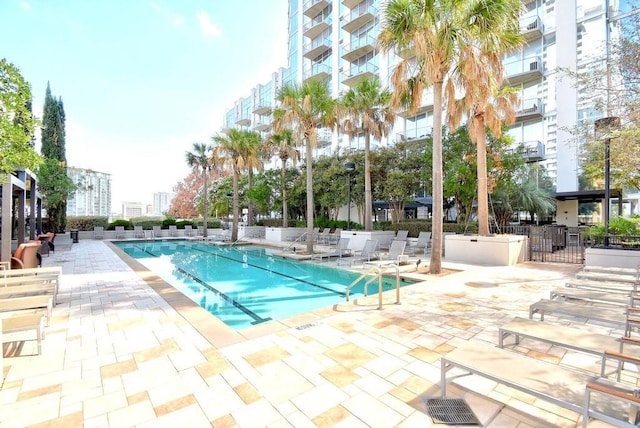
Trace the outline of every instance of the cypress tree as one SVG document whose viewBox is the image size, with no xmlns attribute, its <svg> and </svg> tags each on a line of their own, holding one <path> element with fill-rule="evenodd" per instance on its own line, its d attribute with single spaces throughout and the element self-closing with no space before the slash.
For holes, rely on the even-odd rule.
<svg viewBox="0 0 640 428">
<path fill-rule="evenodd" d="M 41 152 L 46 160 L 39 170 L 40 188 L 44 196 L 44 204 L 47 210 L 48 228 L 55 232 L 64 232 L 66 225 L 66 216 L 67 198 L 74 187 L 67 175 L 65 140 L 65 116 L 63 103 L 61 98 L 57 99 L 52 96 L 49 83 L 48 82 L 46 91 L 43 112 L 43 124 L 41 132 L 42 141 Z"/>
</svg>

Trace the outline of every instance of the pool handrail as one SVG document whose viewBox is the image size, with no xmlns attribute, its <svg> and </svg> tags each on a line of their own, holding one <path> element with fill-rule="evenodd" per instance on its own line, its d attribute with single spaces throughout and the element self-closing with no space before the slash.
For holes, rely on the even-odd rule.
<svg viewBox="0 0 640 428">
<path fill-rule="evenodd" d="M 390 268 L 394 268 L 396 275 L 396 300 L 395 304 L 400 304 L 400 272 L 398 264 L 385 264 L 383 265 L 375 265 L 361 275 L 346 288 L 346 301 L 349 301 L 349 295 L 351 288 L 355 286 L 359 281 L 372 274 L 376 274 L 376 276 L 368 280 L 364 285 L 364 295 L 368 296 L 368 285 L 377 278 L 378 280 L 378 310 L 382 309 L 382 299 L 383 287 L 382 274 L 386 272 Z"/>
</svg>

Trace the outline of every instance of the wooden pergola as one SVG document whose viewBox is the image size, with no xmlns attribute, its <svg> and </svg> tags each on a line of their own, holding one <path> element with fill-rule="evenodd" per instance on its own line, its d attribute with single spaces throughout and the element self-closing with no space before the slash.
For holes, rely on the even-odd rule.
<svg viewBox="0 0 640 428">
<path fill-rule="evenodd" d="M 17 169 L 2 182 L 0 189 L 0 261 L 10 261 L 12 253 L 12 240 L 20 243 L 36 238 L 42 231 L 42 198 L 37 189 L 37 176 L 29 170 Z M 27 224 L 27 211 L 29 215 Z"/>
</svg>

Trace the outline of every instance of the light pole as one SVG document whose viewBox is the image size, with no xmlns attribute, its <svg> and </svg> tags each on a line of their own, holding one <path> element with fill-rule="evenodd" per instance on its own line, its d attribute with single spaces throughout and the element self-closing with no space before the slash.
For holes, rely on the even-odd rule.
<svg viewBox="0 0 640 428">
<path fill-rule="evenodd" d="M 606 117 L 596 120 L 594 124 L 595 128 L 596 138 L 601 137 L 604 141 L 605 148 L 604 159 L 604 205 L 603 209 L 604 225 L 604 246 L 609 248 L 609 222 L 610 178 L 610 149 L 611 131 L 620 126 L 620 117 Z"/>
<path fill-rule="evenodd" d="M 348 198 L 347 221 L 347 230 L 350 230 L 350 224 L 351 202 L 351 174 L 355 169 L 355 163 L 350 161 L 346 161 L 344 164 L 344 167 L 348 174 Z"/>
</svg>

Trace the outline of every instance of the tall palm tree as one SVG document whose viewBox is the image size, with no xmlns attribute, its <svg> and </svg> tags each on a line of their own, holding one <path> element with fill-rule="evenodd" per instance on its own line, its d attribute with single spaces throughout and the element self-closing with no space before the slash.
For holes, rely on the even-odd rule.
<svg viewBox="0 0 640 428">
<path fill-rule="evenodd" d="M 238 238 L 238 222 L 239 200 L 239 181 L 240 173 L 244 166 L 244 161 L 241 154 L 245 151 L 244 147 L 246 143 L 246 131 L 242 131 L 237 129 L 231 129 L 224 135 L 218 134 L 212 137 L 212 140 L 215 144 L 214 151 L 215 155 L 224 160 L 224 162 L 232 171 L 233 218 L 231 239 L 234 243 Z"/>
<path fill-rule="evenodd" d="M 342 129 L 351 138 L 361 133 L 364 134 L 365 150 L 365 170 L 364 177 L 365 190 L 364 225 L 366 231 L 371 231 L 373 227 L 372 216 L 372 192 L 370 154 L 370 141 L 372 136 L 377 141 L 388 135 L 395 120 L 395 111 L 390 104 L 391 92 L 382 88 L 378 76 L 362 80 L 345 94 L 340 104 L 341 115 L 344 119 L 341 124 Z"/>
<path fill-rule="evenodd" d="M 312 80 L 306 82 L 302 85 L 288 85 L 282 88 L 278 95 L 280 107 L 274 115 L 276 126 L 292 129 L 297 141 L 305 146 L 307 209 L 307 230 L 306 251 L 311 254 L 313 250 L 314 201 L 313 190 L 312 151 L 317 142 L 317 130 L 321 127 L 334 127 L 337 122 L 337 103 L 331 96 L 329 88 L 325 82 Z"/>
<path fill-rule="evenodd" d="M 260 171 L 263 169 L 263 163 L 261 159 L 263 147 L 262 146 L 262 140 L 258 132 L 248 131 L 242 131 L 243 137 L 243 142 L 240 155 L 242 159 L 243 168 L 247 170 L 248 176 L 248 184 L 249 190 L 253 185 L 254 168 Z M 248 210 L 247 217 L 248 225 L 252 224 L 254 214 L 253 203 L 249 198 L 248 203 Z"/>
<path fill-rule="evenodd" d="M 281 162 L 281 183 L 282 205 L 283 226 L 284 228 L 288 227 L 288 212 L 286 188 L 286 163 L 290 158 L 294 164 L 300 159 L 300 153 L 295 147 L 295 143 L 291 129 L 285 129 L 270 135 L 268 142 L 269 149 L 276 151 Z"/>
<path fill-rule="evenodd" d="M 208 198 L 208 183 L 209 173 L 214 163 L 212 159 L 212 146 L 202 143 L 194 142 L 192 148 L 193 152 L 185 152 L 187 165 L 195 170 L 201 170 L 203 177 L 203 191 L 202 195 L 203 201 L 203 237 L 207 237 Z"/>
<path fill-rule="evenodd" d="M 443 196 L 442 147 L 443 103 L 451 104 L 455 101 L 456 88 L 455 84 L 463 71 L 458 66 L 462 53 L 468 44 L 476 40 L 481 29 L 485 29 L 487 9 L 497 0 L 389 0 L 384 10 L 383 27 L 379 36 L 379 42 L 383 51 L 412 52 L 413 58 L 405 57 L 399 61 L 392 72 L 391 79 L 394 90 L 391 102 L 394 107 L 404 106 L 414 114 L 421 105 L 424 90 L 429 87 L 433 87 L 433 131 L 432 135 L 433 147 L 432 179 L 433 185 L 432 249 L 430 263 L 430 273 L 440 273 L 442 266 L 443 222 Z"/>
<path fill-rule="evenodd" d="M 455 126 L 464 112 L 468 114 L 468 129 L 471 140 L 476 143 L 477 156 L 478 208 L 479 235 L 484 236 L 489 234 L 488 185 L 486 161 L 486 127 L 496 138 L 501 136 L 503 124 L 512 125 L 515 120 L 515 107 L 518 97 L 513 88 L 502 88 L 504 69 L 502 58 L 504 54 L 521 47 L 524 41 L 521 35 L 519 24 L 520 0 L 494 0 L 478 4 L 477 24 L 469 42 L 461 53 L 459 67 L 462 71 L 459 84 L 465 89 L 465 95 L 454 107 L 448 124 Z"/>
</svg>

